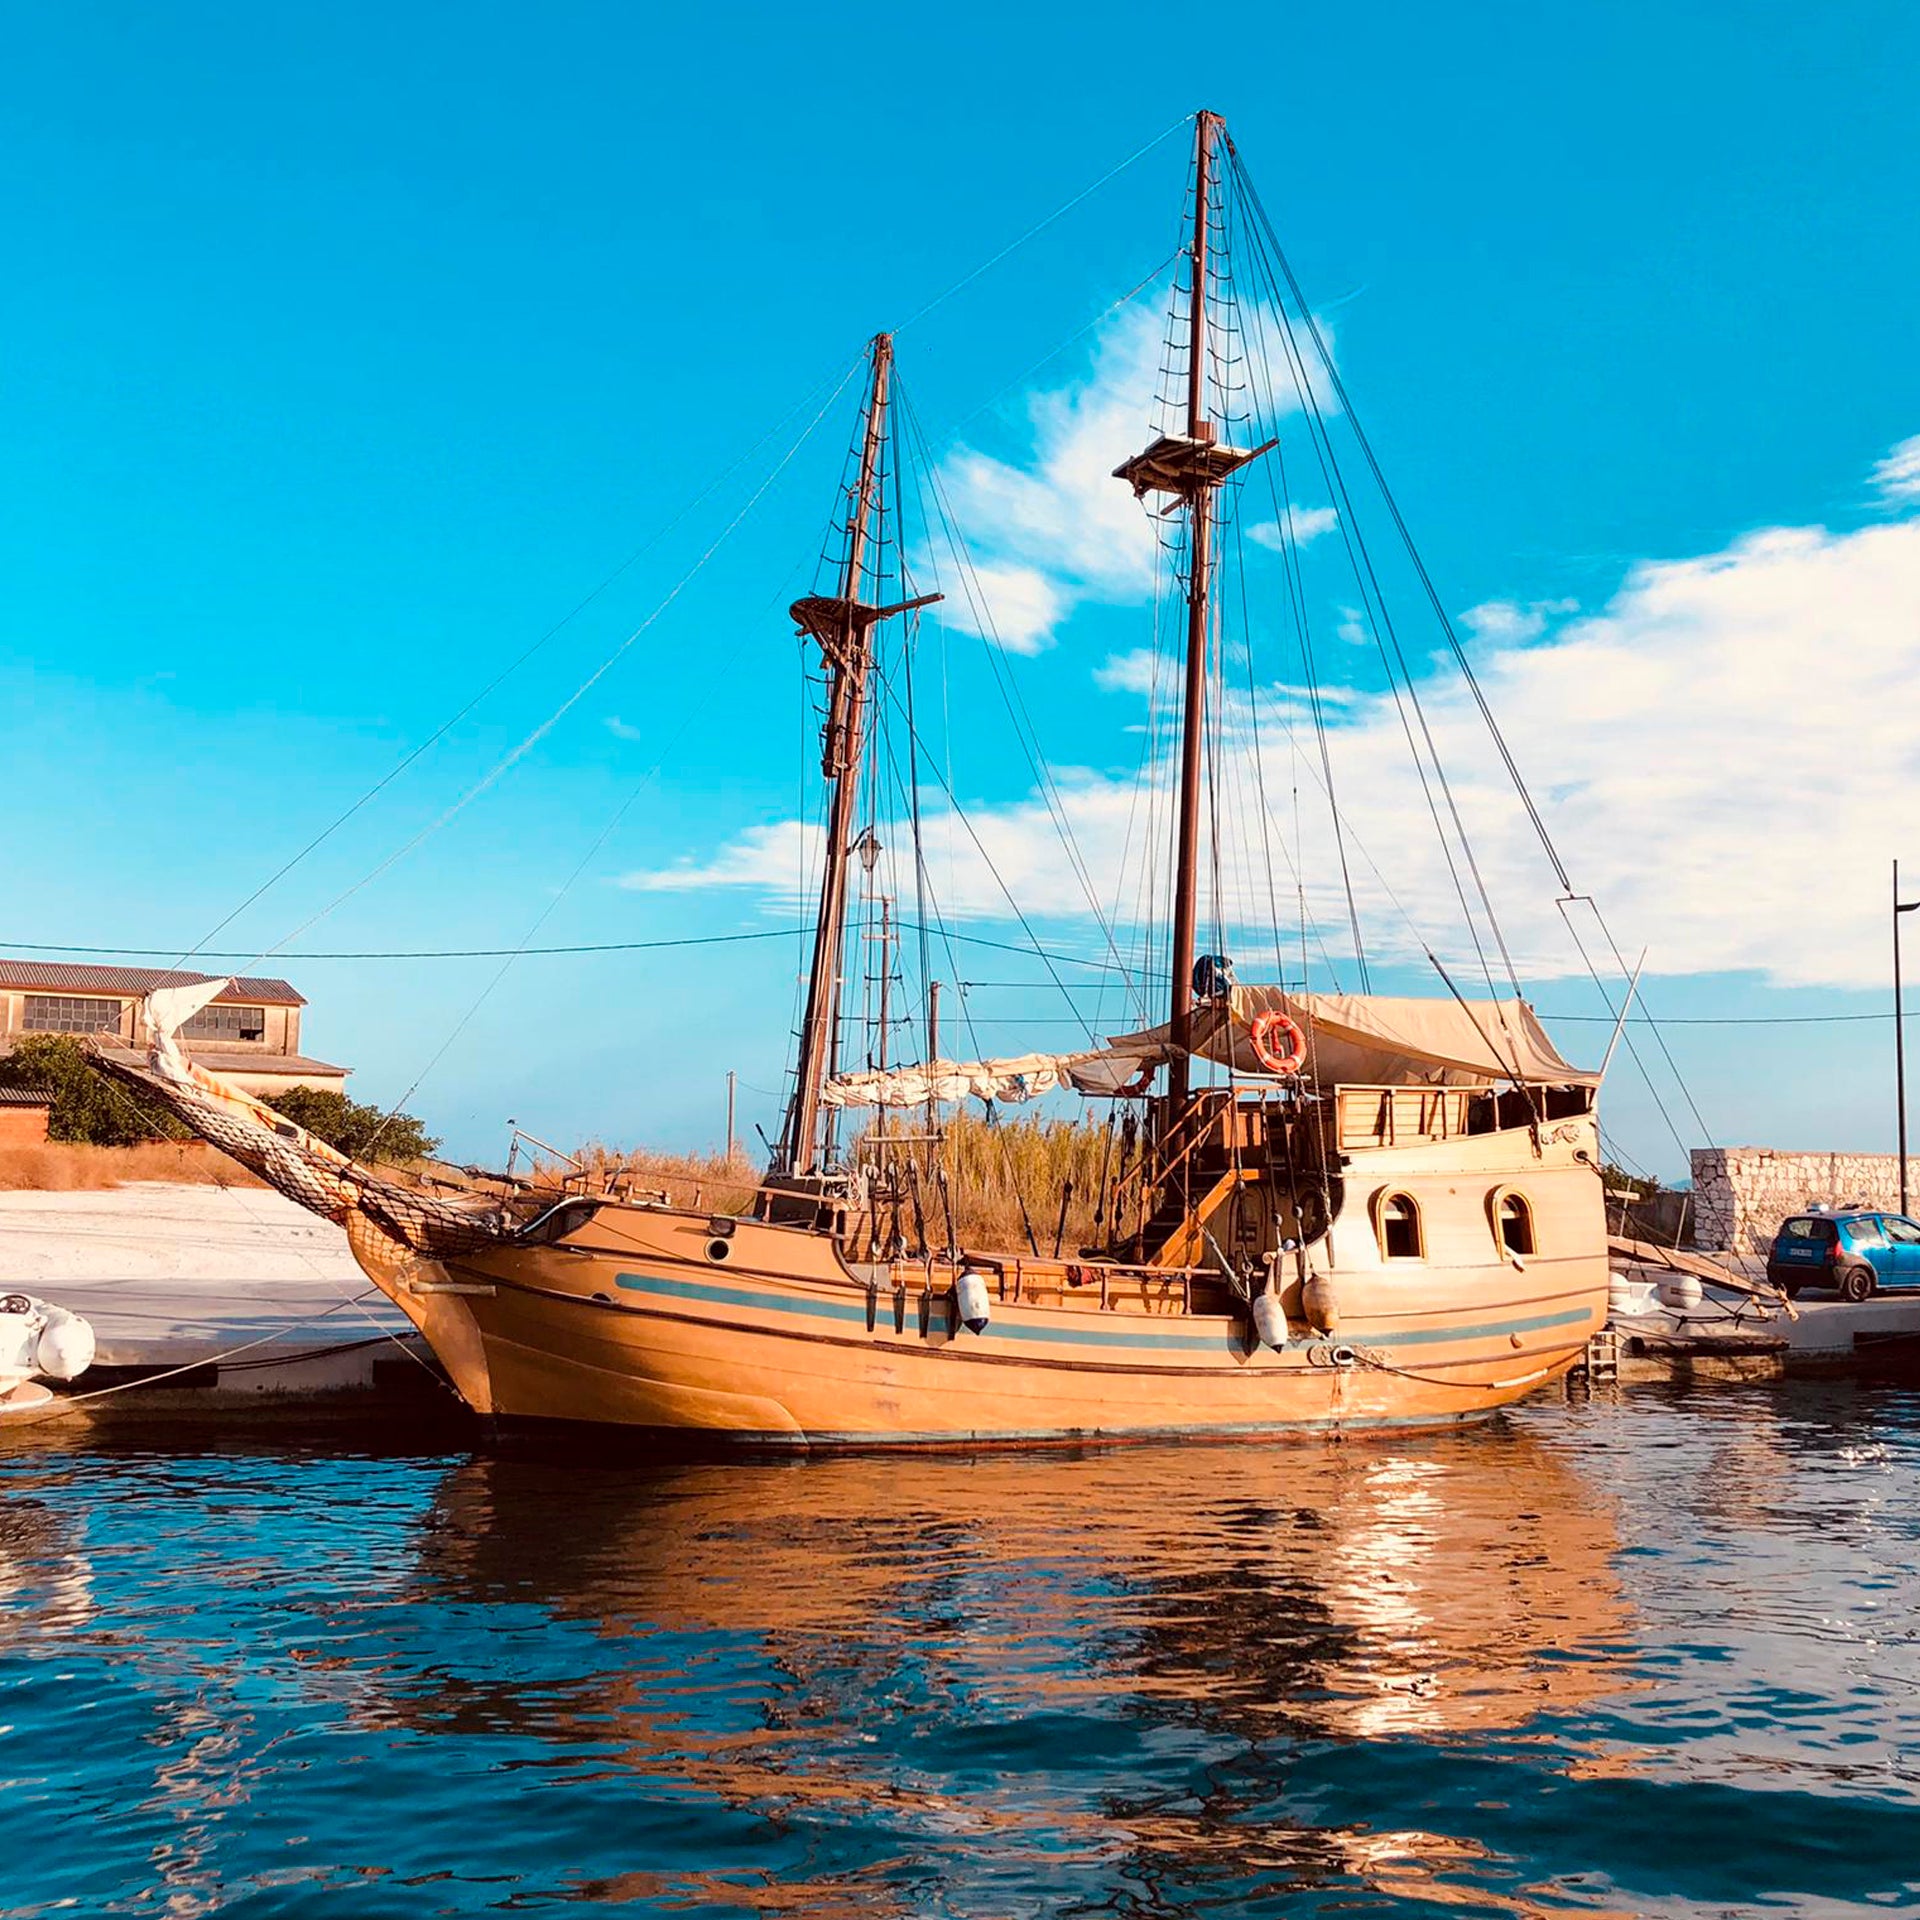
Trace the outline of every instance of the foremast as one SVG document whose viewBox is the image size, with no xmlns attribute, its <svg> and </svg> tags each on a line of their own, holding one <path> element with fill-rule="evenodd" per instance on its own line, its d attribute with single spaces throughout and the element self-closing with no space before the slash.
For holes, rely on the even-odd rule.
<svg viewBox="0 0 1920 1920">
<path fill-rule="evenodd" d="M 857 475 L 850 501 L 836 595 L 809 595 L 790 609 L 801 635 L 817 642 L 828 681 L 821 764 L 829 795 L 821 885 L 793 1091 L 773 1158 L 774 1175 L 807 1176 L 822 1173 L 830 1157 L 831 1114 L 822 1103 L 823 1088 L 838 1066 L 839 1012 L 848 899 L 873 670 L 872 630 L 880 621 L 940 599 L 936 593 L 881 607 L 865 596 L 881 570 L 874 557 L 883 547 L 881 523 L 893 353 L 890 332 L 873 337 Z"/>
</svg>

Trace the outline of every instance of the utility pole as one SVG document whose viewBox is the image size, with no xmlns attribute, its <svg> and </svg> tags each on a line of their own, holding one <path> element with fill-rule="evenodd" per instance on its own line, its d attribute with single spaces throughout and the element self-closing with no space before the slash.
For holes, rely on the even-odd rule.
<svg viewBox="0 0 1920 1920">
<path fill-rule="evenodd" d="M 1899 915 L 1920 909 L 1920 901 L 1904 903 L 1899 900 L 1899 866 L 1896 858 L 1892 865 L 1892 929 L 1897 1111 L 1897 1144 L 1899 1163 L 1899 1205 L 1902 1216 L 1909 1212 L 1908 1139 L 1904 1057 L 1904 1032 Z"/>
<path fill-rule="evenodd" d="M 726 1132 L 726 1158 L 730 1164 L 736 1153 L 736 1072 L 729 1069 L 726 1075 L 727 1097 Z"/>
</svg>

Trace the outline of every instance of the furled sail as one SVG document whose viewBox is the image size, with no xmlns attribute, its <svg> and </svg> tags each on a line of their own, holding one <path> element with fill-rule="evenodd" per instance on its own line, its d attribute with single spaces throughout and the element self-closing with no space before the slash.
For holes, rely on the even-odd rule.
<svg viewBox="0 0 1920 1920">
<path fill-rule="evenodd" d="M 1535 1085 L 1597 1087 L 1598 1075 L 1575 1068 L 1559 1054 L 1530 1005 L 1524 999 L 1467 1001 L 1331 993 L 1293 994 L 1277 986 L 1235 985 L 1227 998 L 1195 1009 L 1195 1054 L 1253 1077 L 1266 1073 L 1250 1042 L 1251 1023 L 1261 1013 L 1281 1012 L 1299 1024 L 1307 1043 L 1306 1077 L 1321 1085 L 1482 1085 L 1515 1080 Z M 984 1061 L 946 1061 L 838 1076 L 828 1082 L 823 1097 L 833 1107 L 905 1107 L 971 1098 L 1016 1104 L 1065 1088 L 1094 1098 L 1141 1094 L 1154 1068 L 1173 1056 L 1169 1028 L 1163 1025 L 1110 1039 L 1104 1048 L 1060 1054 L 1037 1053 Z"/>
<path fill-rule="evenodd" d="M 1152 1072 L 1172 1051 L 1164 1042 L 1141 1036 L 1145 1045 L 1115 1042 L 1104 1048 L 1065 1054 L 1032 1053 L 1020 1056 L 976 1061 L 943 1061 L 836 1076 L 825 1084 L 823 1102 L 833 1108 L 922 1106 L 929 1101 L 952 1102 L 970 1097 L 1016 1105 L 1064 1088 L 1095 1098 L 1143 1093 Z"/>
</svg>

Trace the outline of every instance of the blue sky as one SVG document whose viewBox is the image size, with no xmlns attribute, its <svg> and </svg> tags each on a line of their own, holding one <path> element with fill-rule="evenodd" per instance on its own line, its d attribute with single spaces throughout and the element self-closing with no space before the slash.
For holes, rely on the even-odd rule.
<svg viewBox="0 0 1920 1920">
<path fill-rule="evenodd" d="M 791 907 L 756 885 L 627 886 L 621 877 L 715 868 L 744 837 L 794 817 L 803 738 L 788 600 L 806 584 L 851 420 L 843 399 L 661 618 L 512 769 L 370 882 L 572 693 L 723 533 L 813 407 L 675 522 L 708 483 L 847 369 L 875 327 L 898 324 L 1195 106 L 1219 108 L 1253 170 L 1451 610 L 1497 609 L 1466 628 L 1587 885 L 1630 950 L 1648 944 L 1650 1003 L 1688 1019 L 1883 1012 L 1884 873 L 1920 797 L 1904 691 L 1920 632 L 1910 495 L 1872 475 L 1920 426 L 1910 88 L 1920 24 L 1910 7 L 1362 7 L 1297 17 L 1227 8 L 1182 51 L 1164 10 L 711 9 L 660 20 L 612 7 L 19 9 L 0 81 L 8 117 L 0 678 L 14 796 L 0 941 L 185 949 L 672 521 L 525 666 L 216 941 L 250 956 L 306 926 L 275 965 L 310 996 L 309 1045 L 355 1067 L 362 1096 L 412 1102 L 462 1153 L 497 1153 L 509 1114 L 546 1136 L 697 1145 L 719 1135 L 723 1071 L 778 1088 L 798 954 L 790 942 L 519 962 L 473 1012 L 493 964 L 298 961 L 300 951 L 513 946 L 543 911 L 542 944 L 659 939 L 791 925 Z M 941 455 L 1044 477 L 1046 406 L 1097 398 L 1111 329 L 1081 330 L 1166 253 L 1187 160 L 1176 134 L 900 334 L 902 375 Z M 1891 1144 L 1884 1024 L 1672 1028 L 1666 1036 L 1714 1137 L 1813 1148 Z M 1144 618 L 1120 591 L 1090 597 L 1011 668 L 1058 764 L 1113 775 L 1141 713 L 1114 676 Z M 1029 779 L 983 718 L 978 761 L 955 772 L 971 807 L 1015 833 Z M 1674 1173 L 1681 1150 L 1627 1067 L 1609 1084 L 1609 1125 L 1624 1154 Z M 1598 999 L 1539 938 L 1538 1005 L 1593 1016 Z M 1551 901 L 1539 863 L 1495 828 L 1500 895 Z M 982 559 L 1020 547 L 1004 498 L 987 494 Z M 588 845 L 656 763 L 660 769 L 562 898 Z M 985 699 L 976 642 L 951 697 Z M 1595 1026 L 1562 1025 L 1567 1050 L 1597 1052 Z M 1662 1079 L 1683 1141 L 1702 1132 Z"/>
</svg>

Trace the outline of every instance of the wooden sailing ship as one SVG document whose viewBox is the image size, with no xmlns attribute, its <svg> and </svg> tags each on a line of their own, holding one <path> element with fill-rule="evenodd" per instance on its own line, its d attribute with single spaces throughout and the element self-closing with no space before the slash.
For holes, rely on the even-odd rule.
<svg viewBox="0 0 1920 1920">
<path fill-rule="evenodd" d="M 314 1210 L 343 1222 L 362 1267 L 422 1331 L 466 1402 L 482 1414 L 680 1431 L 771 1445 L 1010 1442 L 1322 1432 L 1475 1418 L 1563 1374 L 1604 1320 L 1608 1271 L 1592 1076 L 1568 1066 L 1519 997 L 1401 999 L 1242 986 L 1197 944 L 1217 493 L 1266 448 L 1229 445 L 1207 408 L 1210 213 L 1223 129 L 1199 115 L 1186 302 L 1185 430 L 1162 434 L 1117 476 L 1185 528 L 1185 669 L 1173 845 L 1171 989 L 1164 1023 L 1078 1054 L 838 1072 L 848 922 L 876 629 L 935 595 L 885 601 L 873 559 L 893 361 L 890 337 L 873 340 L 860 446 L 836 580 L 792 610 L 826 673 L 824 862 L 792 1099 L 756 1203 L 739 1215 L 601 1196 L 446 1195 L 353 1164 L 254 1100 L 186 1064 L 171 1036 L 194 996 L 156 995 L 149 1063 L 102 1062 L 160 1095 L 187 1124 Z M 962 1245 L 907 1157 L 860 1166 L 834 1148 L 839 1113 L 1055 1087 L 1143 1103 L 1131 1202 L 1101 1245 L 1060 1252 Z M 1196 1060 L 1224 1071 L 1225 1083 L 1195 1084 Z"/>
</svg>

